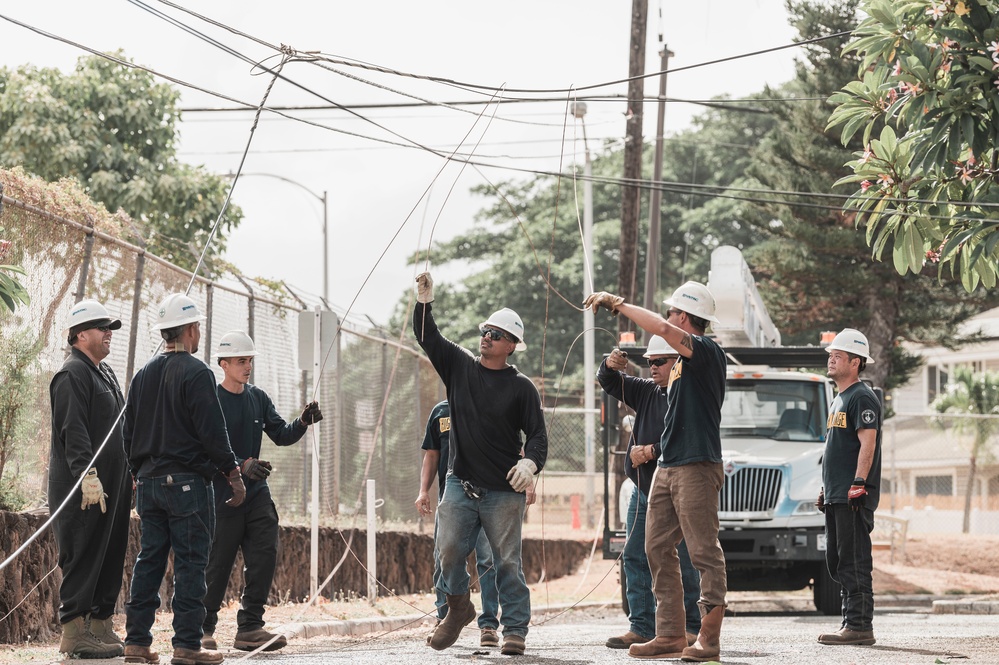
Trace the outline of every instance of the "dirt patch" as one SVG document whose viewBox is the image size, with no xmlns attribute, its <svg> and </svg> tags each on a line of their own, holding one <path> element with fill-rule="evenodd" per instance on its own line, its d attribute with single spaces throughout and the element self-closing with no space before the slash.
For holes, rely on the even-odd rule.
<svg viewBox="0 0 999 665">
<path fill-rule="evenodd" d="M 918 534 L 909 537 L 903 551 L 896 549 L 893 563 L 891 550 L 874 550 L 874 593 L 892 593 L 901 594 L 928 593 L 936 595 L 951 594 L 982 594 L 999 593 L 999 537 L 956 534 Z"/>
</svg>

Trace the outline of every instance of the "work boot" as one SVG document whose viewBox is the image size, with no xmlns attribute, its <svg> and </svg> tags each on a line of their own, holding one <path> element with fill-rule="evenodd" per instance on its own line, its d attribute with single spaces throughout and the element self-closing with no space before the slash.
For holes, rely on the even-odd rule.
<svg viewBox="0 0 999 665">
<path fill-rule="evenodd" d="M 679 658 L 687 646 L 686 639 L 684 636 L 658 636 L 647 642 L 643 643 L 637 643 L 630 645 L 628 653 L 630 657 L 649 659 Z"/>
<path fill-rule="evenodd" d="M 158 652 L 154 651 L 149 646 L 132 645 L 126 644 L 124 647 L 124 659 L 125 663 L 136 663 L 150 665 L 154 665 L 160 662 Z"/>
<path fill-rule="evenodd" d="M 434 626 L 430 632 L 427 636 L 426 641 L 427 646 L 430 646 L 432 638 L 437 628 L 441 623 L 442 619 L 438 618 Z"/>
<path fill-rule="evenodd" d="M 627 649 L 633 644 L 639 644 L 649 642 L 652 638 L 642 636 L 632 631 L 629 631 L 622 635 L 609 638 L 605 643 L 606 647 L 614 649 Z"/>
<path fill-rule="evenodd" d="M 191 649 L 180 647 L 174 648 L 173 656 L 171 660 L 171 665 L 216 665 L 223 662 L 224 657 L 219 651 L 199 648 L 197 649 Z"/>
<path fill-rule="evenodd" d="M 234 648 L 245 651 L 252 651 L 265 645 L 263 651 L 274 651 L 282 648 L 287 645 L 287 638 L 283 635 L 268 632 L 262 628 L 260 628 L 250 631 L 237 631 L 234 641 Z"/>
<path fill-rule="evenodd" d="M 843 627 L 838 631 L 834 633 L 822 634 L 818 637 L 818 642 L 825 645 L 863 645 L 867 646 L 876 644 L 873 630 L 865 631 L 859 631 L 851 629 L 847 627 Z"/>
<path fill-rule="evenodd" d="M 718 605 L 702 616 L 701 629 L 694 644 L 682 650 L 682 660 L 688 662 L 706 662 L 718 659 L 720 651 L 720 632 L 725 609 L 725 605 Z"/>
<path fill-rule="evenodd" d="M 504 636 L 504 640 L 501 652 L 502 655 L 523 655 L 526 648 L 526 644 L 525 637 L 520 635 L 511 634 Z"/>
<path fill-rule="evenodd" d="M 461 595 L 446 594 L 448 609 L 447 615 L 434 632 L 429 645 L 436 650 L 443 650 L 453 645 L 457 639 L 462 629 L 475 618 L 476 614 L 474 606 L 470 600 L 470 594 L 467 592 Z"/>
<path fill-rule="evenodd" d="M 109 617 L 105 619 L 98 619 L 91 616 L 90 621 L 90 631 L 98 640 L 106 644 L 120 646 L 124 649 L 124 641 L 114 632 L 113 625 L 113 617 Z"/>
<path fill-rule="evenodd" d="M 210 631 L 203 631 L 203 636 L 201 641 L 201 645 L 202 649 L 217 650 L 217 643 L 214 637 L 214 629 Z"/>
<path fill-rule="evenodd" d="M 480 630 L 480 646 L 493 648 L 499 646 L 499 639 L 497 631 L 495 628 L 487 627 Z"/>
<path fill-rule="evenodd" d="M 59 651 L 66 654 L 72 658 L 83 658 L 87 659 L 102 658 L 114 658 L 123 655 L 123 646 L 115 644 L 107 644 L 97 639 L 90 630 L 88 623 L 83 616 L 79 616 L 66 623 L 62 624 L 62 634 Z"/>
</svg>

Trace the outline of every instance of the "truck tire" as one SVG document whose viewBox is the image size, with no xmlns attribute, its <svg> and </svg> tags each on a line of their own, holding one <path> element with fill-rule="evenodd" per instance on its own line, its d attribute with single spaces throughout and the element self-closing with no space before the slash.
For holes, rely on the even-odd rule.
<svg viewBox="0 0 999 665">
<path fill-rule="evenodd" d="M 621 604 L 623 612 L 627 618 L 630 614 L 630 609 L 627 594 L 627 585 L 624 567 L 623 558 L 619 565 L 619 574 L 621 590 Z"/>
<path fill-rule="evenodd" d="M 841 615 L 842 607 L 841 588 L 839 584 L 832 579 L 825 564 L 820 564 L 813 583 L 813 598 L 816 609 L 823 614 L 833 616 Z"/>
</svg>

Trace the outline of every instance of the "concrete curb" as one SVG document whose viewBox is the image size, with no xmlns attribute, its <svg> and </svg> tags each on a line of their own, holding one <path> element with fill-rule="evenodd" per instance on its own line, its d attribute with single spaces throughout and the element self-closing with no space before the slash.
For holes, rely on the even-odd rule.
<svg viewBox="0 0 999 665">
<path fill-rule="evenodd" d="M 388 632 L 411 627 L 419 627 L 424 621 L 433 622 L 433 615 L 404 615 L 404 616 L 317 622 L 300 622 L 284 624 L 273 629 L 274 632 L 283 634 L 290 639 L 297 637 L 308 638 L 322 636 L 358 636 L 380 632 Z M 556 605 L 532 608 L 532 613 L 538 615 L 550 612 L 558 612 L 578 608 L 612 607 L 620 605 L 615 602 L 586 601 L 581 603 Z"/>
<path fill-rule="evenodd" d="M 999 601 L 993 596 L 969 596 L 957 599 L 941 599 L 932 601 L 932 614 L 976 614 L 980 615 L 999 614 Z"/>
</svg>

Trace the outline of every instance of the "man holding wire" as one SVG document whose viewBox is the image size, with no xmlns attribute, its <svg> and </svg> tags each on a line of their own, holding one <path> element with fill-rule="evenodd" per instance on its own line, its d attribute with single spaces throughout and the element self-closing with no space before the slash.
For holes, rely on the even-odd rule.
<svg viewBox="0 0 999 665">
<path fill-rule="evenodd" d="M 51 430 L 48 495 L 50 512 L 60 508 L 81 476 L 84 481 L 53 522 L 62 574 L 59 614 L 62 631 L 60 650 L 71 658 L 111 658 L 123 655 L 123 642 L 113 631 L 113 614 L 120 590 L 128 539 L 131 491 L 119 417 L 124 406 L 124 398 L 114 372 L 104 360 L 109 354 L 113 331 L 121 329 L 121 320 L 112 318 L 102 304 L 94 300 L 83 300 L 71 308 L 67 326 L 70 355 L 50 382 Z"/>
<path fill-rule="evenodd" d="M 480 327 L 479 357 L 442 336 L 432 315 L 433 283 L 428 272 L 417 276 L 418 295 L 413 318 L 414 334 L 446 386 L 451 413 L 450 444 L 453 450 L 453 463 L 438 510 L 438 547 L 448 608 L 447 615 L 432 636 L 430 646 L 440 651 L 453 645 L 464 627 L 475 618 L 476 612 L 470 598 L 466 559 L 474 549 L 480 531 L 484 530 L 493 552 L 504 637 L 501 654 L 522 656 L 531 615 L 530 592 L 523 575 L 521 552 L 521 530 L 526 501 L 525 492 L 546 461 L 548 444 L 540 397 L 532 381 L 507 362 L 514 350 L 525 350 L 523 322 L 515 312 L 505 308 L 495 312 Z M 522 431 L 527 441 L 521 443 Z"/>
<path fill-rule="evenodd" d="M 244 331 L 232 331 L 221 337 L 214 356 L 224 373 L 224 379 L 217 387 L 217 395 L 224 414 L 230 443 L 240 466 L 246 489 L 246 500 L 239 506 L 227 505 L 232 493 L 224 477 L 214 476 L 216 524 L 207 571 L 206 617 L 203 626 L 202 648 L 217 649 L 214 632 L 237 552 L 242 551 L 244 562 L 244 583 L 234 642 L 235 649 L 251 651 L 261 647 L 267 652 L 286 647 L 287 637 L 265 631 L 263 615 L 275 572 L 279 534 L 279 519 L 266 481 L 273 469 L 270 462 L 259 459 L 263 432 L 278 446 L 292 445 L 302 439 L 309 426 L 323 418 L 317 402 L 308 404 L 300 417 L 289 424 L 278 414 L 271 399 L 263 390 L 249 382 L 256 353 L 254 342 Z"/>
<path fill-rule="evenodd" d="M 596 376 L 603 390 L 635 411 L 635 423 L 625 459 L 625 473 L 636 485 L 630 497 L 626 520 L 627 539 L 622 555 L 629 612 L 630 630 L 623 635 L 609 638 L 605 646 L 616 649 L 628 649 L 632 645 L 652 641 L 656 634 L 656 604 L 649 562 L 646 552 L 646 517 L 649 491 L 661 451 L 661 443 L 668 398 L 667 388 L 671 371 L 678 358 L 677 353 L 661 336 L 651 336 L 645 355 L 652 379 L 631 376 L 624 372 L 627 366 L 627 354 L 615 348 L 601 364 Z M 686 642 L 693 645 L 701 625 L 698 603 L 700 592 L 699 576 L 690 559 L 685 541 L 681 540 L 676 549 L 679 556 L 686 625 Z"/>
</svg>

